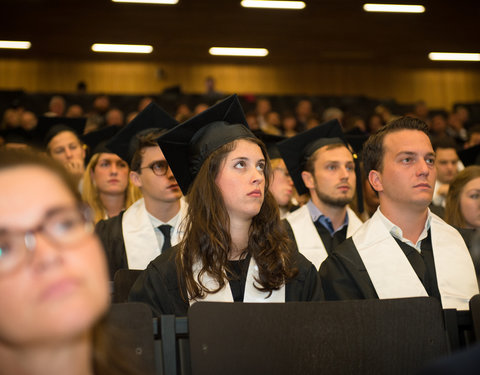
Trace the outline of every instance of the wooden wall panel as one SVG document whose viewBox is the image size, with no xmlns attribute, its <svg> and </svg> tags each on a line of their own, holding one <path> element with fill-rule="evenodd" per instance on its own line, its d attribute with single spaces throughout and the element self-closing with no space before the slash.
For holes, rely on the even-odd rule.
<svg viewBox="0 0 480 375">
<path fill-rule="evenodd" d="M 77 82 L 83 80 L 87 83 L 89 91 L 93 93 L 132 94 L 160 94 L 165 88 L 180 85 L 185 93 L 201 93 L 204 89 L 204 78 L 210 75 L 216 78 L 218 90 L 227 93 L 254 94 L 361 95 L 381 99 L 395 99 L 401 103 L 411 103 L 422 98 L 430 107 L 450 109 L 454 102 L 480 102 L 480 70 L 442 69 L 404 69 L 362 64 L 356 65 L 316 64 L 281 65 L 219 64 L 215 65 L 129 62 L 104 62 L 0 59 L 0 90 L 23 89 L 28 92 L 74 92 Z"/>
</svg>

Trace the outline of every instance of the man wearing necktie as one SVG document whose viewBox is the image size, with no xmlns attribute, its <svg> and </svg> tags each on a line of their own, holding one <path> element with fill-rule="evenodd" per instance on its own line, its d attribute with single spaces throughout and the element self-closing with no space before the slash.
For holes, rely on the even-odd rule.
<svg viewBox="0 0 480 375">
<path fill-rule="evenodd" d="M 156 257 L 180 241 L 182 237 L 181 223 L 186 213 L 187 205 L 182 198 L 182 193 L 161 149 L 158 145 L 157 138 L 178 123 L 154 103 L 151 103 L 133 120 L 113 137 L 106 146 L 128 163 L 131 169 L 130 180 L 142 191 L 143 197 L 118 216 L 98 223 L 96 229 L 106 251 L 112 280 L 116 271 L 123 268 L 142 270 Z"/>
</svg>

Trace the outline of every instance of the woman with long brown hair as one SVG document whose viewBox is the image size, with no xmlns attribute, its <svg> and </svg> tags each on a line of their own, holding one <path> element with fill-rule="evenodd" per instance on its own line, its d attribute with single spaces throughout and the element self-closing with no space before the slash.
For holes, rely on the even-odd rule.
<svg viewBox="0 0 480 375">
<path fill-rule="evenodd" d="M 317 300 L 321 298 L 317 285 L 318 277 L 315 267 L 294 249 L 280 220 L 277 203 L 268 189 L 271 171 L 268 157 L 264 144 L 253 135 L 248 128 L 237 96 L 232 96 L 171 130 L 159 138 L 158 142 L 177 180 L 189 203 L 184 239 L 169 251 L 156 258 L 139 278 L 131 291 L 130 300 L 149 303 L 155 314 L 186 315 L 189 305 L 197 301 L 280 302 Z"/>
</svg>

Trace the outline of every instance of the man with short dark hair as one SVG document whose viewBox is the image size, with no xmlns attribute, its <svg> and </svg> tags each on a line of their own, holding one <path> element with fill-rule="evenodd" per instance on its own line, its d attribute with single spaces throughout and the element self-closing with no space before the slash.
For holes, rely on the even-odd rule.
<svg viewBox="0 0 480 375">
<path fill-rule="evenodd" d="M 447 137 L 438 139 L 433 142 L 433 146 L 436 156 L 436 160 L 435 165 L 437 177 L 434 190 L 432 201 L 435 206 L 445 207 L 446 198 L 450 184 L 457 175 L 459 171 L 458 166 L 459 158 L 456 149 L 456 142 Z"/>
<path fill-rule="evenodd" d="M 307 204 L 286 216 L 287 226 L 291 236 L 295 239 L 299 251 L 318 268 L 335 247 L 351 236 L 362 223 L 349 206 L 355 195 L 356 179 L 354 159 L 352 153 L 347 146 L 338 120 L 333 120 L 276 144 L 283 158 L 299 194 L 310 193 L 310 199 Z"/>
<path fill-rule="evenodd" d="M 179 242 L 183 234 L 180 225 L 183 218 L 186 213 L 186 203 L 181 199 L 182 193 L 164 156 L 156 141 L 159 136 L 168 129 L 176 125 L 176 121 L 154 103 L 150 103 L 138 116 L 116 134 L 106 146 L 130 164 L 130 180 L 141 190 L 143 197 L 118 216 L 98 223 L 96 229 L 106 251 L 110 270 L 110 275 L 112 279 L 116 271 L 123 268 L 136 269 L 145 269 L 147 265 L 163 251 Z"/>
<path fill-rule="evenodd" d="M 430 212 L 428 207 L 432 198 L 435 179 L 435 155 L 429 139 L 427 125 L 421 120 L 405 117 L 393 121 L 370 137 L 364 146 L 363 153 L 364 166 L 370 183 L 379 196 L 380 205 L 375 214 L 358 229 L 356 233 L 337 248 L 321 266 L 320 275 L 326 298 L 332 300 L 343 299 L 394 298 L 424 296 L 433 296 L 440 300 L 444 308 L 468 309 L 469 299 L 479 292 L 473 263 L 464 240 L 458 231 Z"/>
</svg>

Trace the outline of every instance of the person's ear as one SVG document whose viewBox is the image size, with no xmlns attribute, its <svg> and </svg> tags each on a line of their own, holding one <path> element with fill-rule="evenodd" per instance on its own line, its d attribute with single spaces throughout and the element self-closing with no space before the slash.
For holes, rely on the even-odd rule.
<svg viewBox="0 0 480 375">
<path fill-rule="evenodd" d="M 130 176 L 130 180 L 137 188 L 141 188 L 142 186 L 142 182 L 139 173 L 135 171 L 130 171 L 129 178 Z"/>
<path fill-rule="evenodd" d="M 369 172 L 368 179 L 373 189 L 378 192 L 383 191 L 383 186 L 381 173 L 375 170 L 372 170 Z"/>
<path fill-rule="evenodd" d="M 314 179 L 313 175 L 309 172 L 305 171 L 302 171 L 301 176 L 303 181 L 305 185 L 308 189 L 314 189 L 315 187 Z"/>
</svg>

